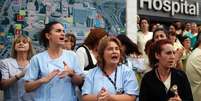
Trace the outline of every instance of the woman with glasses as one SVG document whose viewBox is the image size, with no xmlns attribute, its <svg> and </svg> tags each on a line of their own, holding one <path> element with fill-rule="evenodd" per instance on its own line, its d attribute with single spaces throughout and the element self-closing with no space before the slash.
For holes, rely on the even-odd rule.
<svg viewBox="0 0 201 101">
<path fill-rule="evenodd" d="M 4 91 L 4 101 L 33 101 L 33 97 L 32 94 L 28 93 L 25 92 L 24 87 L 24 81 L 22 78 L 24 77 L 26 70 L 27 69 L 29 65 L 29 61 L 33 54 L 33 50 L 30 38 L 27 37 L 22 35 L 20 35 L 16 37 L 13 42 L 12 49 L 11 58 L 4 59 L 0 61 L 0 68 L 2 75 L 1 87 Z"/>
<path fill-rule="evenodd" d="M 48 23 L 42 31 L 40 35 L 41 35 L 41 39 L 43 43 L 47 50 L 44 51 L 34 56 L 31 60 L 30 65 L 28 69 L 24 79 L 26 80 L 25 87 L 26 91 L 29 92 L 34 92 L 35 95 L 34 100 L 37 101 L 77 101 L 77 97 L 75 94 L 75 86 L 78 85 L 82 84 L 82 77 L 80 76 L 82 72 L 81 71 L 78 59 L 77 60 L 76 54 L 72 51 L 68 51 L 64 49 L 63 48 L 65 38 L 64 33 L 64 28 L 62 24 L 58 22 L 54 21 L 56 22 L 52 22 Z"/>
<path fill-rule="evenodd" d="M 137 80 L 134 73 L 131 68 L 130 68 L 123 64 L 119 64 L 122 62 L 122 53 L 120 41 L 115 37 L 102 37 L 104 38 L 100 40 L 100 42 L 98 46 L 98 65 L 94 68 L 90 70 L 85 79 L 84 86 L 83 84 L 82 91 L 82 100 L 85 101 L 135 101 L 138 94 L 138 85 Z"/>
</svg>

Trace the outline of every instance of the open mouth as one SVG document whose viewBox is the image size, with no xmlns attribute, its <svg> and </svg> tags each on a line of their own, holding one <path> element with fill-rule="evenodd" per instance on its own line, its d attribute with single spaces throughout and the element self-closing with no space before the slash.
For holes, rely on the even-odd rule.
<svg viewBox="0 0 201 101">
<path fill-rule="evenodd" d="M 26 46 L 20 46 L 17 48 L 24 48 Z"/>
<path fill-rule="evenodd" d="M 64 38 L 62 37 L 58 38 L 63 41 L 64 41 Z"/>
<path fill-rule="evenodd" d="M 115 56 L 111 56 L 113 57 L 111 58 L 115 60 L 119 58 L 118 57 L 117 55 L 113 55 Z"/>
</svg>

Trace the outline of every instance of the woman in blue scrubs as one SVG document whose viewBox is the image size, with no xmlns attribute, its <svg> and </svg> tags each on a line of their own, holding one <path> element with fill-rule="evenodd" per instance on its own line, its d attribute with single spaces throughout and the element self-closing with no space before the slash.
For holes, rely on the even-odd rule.
<svg viewBox="0 0 201 101">
<path fill-rule="evenodd" d="M 26 74 L 25 75 L 26 84 L 25 82 L 25 88 L 27 92 L 34 92 L 36 96 L 34 98 L 35 101 L 77 101 L 77 98 L 75 92 L 75 87 L 76 85 L 80 85 L 82 82 L 82 78 L 80 75 L 82 74 L 78 60 L 75 53 L 72 51 L 68 51 L 63 49 L 64 41 L 65 38 L 64 33 L 64 28 L 62 24 L 58 22 L 49 22 L 51 23 L 47 24 L 41 33 L 41 40 L 43 43 L 43 45 L 48 49 L 36 55 L 31 59 L 30 65 Z"/>
<path fill-rule="evenodd" d="M 138 84 L 134 73 L 131 68 L 127 67 L 126 65 L 120 64 L 122 61 L 122 55 L 121 44 L 119 40 L 115 37 L 104 37 L 100 42 L 98 48 L 98 65 L 94 69 L 90 70 L 85 79 L 84 86 L 83 84 L 82 91 L 82 100 L 85 101 L 96 101 L 94 100 L 103 101 L 135 101 L 138 94 Z"/>
</svg>

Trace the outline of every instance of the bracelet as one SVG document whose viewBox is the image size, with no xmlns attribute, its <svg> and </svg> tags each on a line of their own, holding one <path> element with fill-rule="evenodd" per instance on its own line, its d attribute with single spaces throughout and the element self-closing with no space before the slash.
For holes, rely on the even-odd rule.
<svg viewBox="0 0 201 101">
<path fill-rule="evenodd" d="M 16 74 L 15 76 L 16 80 L 19 80 L 20 79 Z"/>
</svg>

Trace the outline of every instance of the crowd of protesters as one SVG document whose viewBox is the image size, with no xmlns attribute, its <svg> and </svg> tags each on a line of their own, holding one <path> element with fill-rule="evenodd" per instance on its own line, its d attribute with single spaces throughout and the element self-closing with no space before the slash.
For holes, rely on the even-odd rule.
<svg viewBox="0 0 201 101">
<path fill-rule="evenodd" d="M 137 37 L 137 43 L 132 42 L 126 34 L 116 35 L 109 35 L 103 28 L 92 28 L 81 46 L 76 46 L 76 36 L 72 33 L 64 33 L 64 28 L 62 23 L 56 21 L 46 24 L 44 29 L 40 32 L 40 38 L 41 44 L 46 48 L 43 52 L 34 54 L 34 52 L 30 38 L 24 35 L 16 36 L 13 41 L 12 54 L 10 58 L 0 60 L 1 79 L 0 86 L 4 93 L 4 101 L 88 101 L 201 101 L 199 97 L 201 94 L 201 38 L 201 29 L 199 29 L 197 24 L 193 22 L 187 22 L 183 24 L 179 21 L 174 22 L 170 25 L 168 27 L 158 23 L 150 25 L 149 19 L 145 17 L 139 18 Z"/>
</svg>

